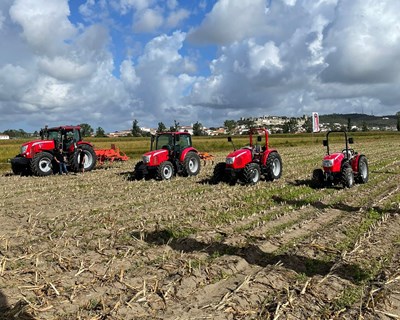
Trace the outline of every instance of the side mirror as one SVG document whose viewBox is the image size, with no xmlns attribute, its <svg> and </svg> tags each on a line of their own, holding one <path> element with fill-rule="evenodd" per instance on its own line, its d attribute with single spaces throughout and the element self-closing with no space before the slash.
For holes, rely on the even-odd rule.
<svg viewBox="0 0 400 320">
<path fill-rule="evenodd" d="M 228 142 L 232 142 L 232 138 L 230 136 L 227 138 Z"/>
<path fill-rule="evenodd" d="M 323 146 L 326 146 L 324 147 L 328 146 L 328 140 L 323 140 Z"/>
<path fill-rule="evenodd" d="M 262 137 L 261 136 L 257 136 L 257 141 L 260 142 L 262 141 Z"/>
<path fill-rule="evenodd" d="M 350 144 L 353 144 L 354 142 L 353 138 L 351 136 L 348 140 L 349 145 Z"/>
</svg>

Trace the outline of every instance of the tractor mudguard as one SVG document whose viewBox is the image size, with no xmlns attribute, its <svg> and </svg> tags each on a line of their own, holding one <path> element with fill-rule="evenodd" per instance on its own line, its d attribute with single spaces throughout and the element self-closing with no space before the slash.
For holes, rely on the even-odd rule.
<svg viewBox="0 0 400 320">
<path fill-rule="evenodd" d="M 262 165 L 264 165 L 265 166 L 267 162 L 268 157 L 271 152 L 277 152 L 277 150 L 275 149 L 269 149 L 263 152 L 261 161 Z"/>
<path fill-rule="evenodd" d="M 359 158 L 362 156 L 366 157 L 364 156 L 366 155 L 360 154 L 356 154 L 351 161 L 351 165 L 354 172 L 358 172 L 359 170 Z"/>
<path fill-rule="evenodd" d="M 181 153 L 179 159 L 179 160 L 182 164 L 188 152 L 193 152 L 198 153 L 198 152 L 195 148 L 191 147 L 187 147 L 189 148 L 185 148 Z"/>
</svg>

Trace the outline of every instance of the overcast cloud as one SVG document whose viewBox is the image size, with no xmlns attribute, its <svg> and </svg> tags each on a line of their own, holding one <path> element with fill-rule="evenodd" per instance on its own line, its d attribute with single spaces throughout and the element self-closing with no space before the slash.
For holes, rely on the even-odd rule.
<svg viewBox="0 0 400 320">
<path fill-rule="evenodd" d="M 11 129 L 37 130 L 45 125 L 76 124 L 84 122 L 111 131 L 130 128 L 134 118 L 141 126 L 156 127 L 159 121 L 168 126 L 175 120 L 183 125 L 198 121 L 207 126 L 222 125 L 224 120 L 248 116 L 273 115 L 300 116 L 316 111 L 321 113 L 365 113 L 379 115 L 394 114 L 400 110 L 400 2 L 396 0 L 237 0 L 198 1 L 160 0 L 135 0 L 85 1 L 49 0 L 2 0 L 0 4 L 0 38 L 2 46 L 0 53 L 0 131 Z"/>
</svg>

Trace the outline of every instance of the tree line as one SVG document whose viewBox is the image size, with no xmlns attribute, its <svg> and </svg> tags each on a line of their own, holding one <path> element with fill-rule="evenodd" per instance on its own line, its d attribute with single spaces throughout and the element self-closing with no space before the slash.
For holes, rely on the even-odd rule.
<svg viewBox="0 0 400 320">
<path fill-rule="evenodd" d="M 243 125 L 244 127 L 249 129 L 255 126 L 255 121 L 247 119 L 245 120 L 225 120 L 223 124 L 224 127 L 229 134 L 234 134 L 237 127 Z M 82 136 L 85 137 L 93 136 L 98 137 L 107 137 L 105 130 L 99 126 L 95 130 L 87 123 L 80 124 Z M 9 129 L 2 132 L 2 134 L 7 135 L 11 138 L 28 138 L 33 136 L 38 137 L 40 132 L 34 130 L 34 134 L 26 132 L 22 129 L 14 130 L 16 129 Z M 137 137 L 150 136 L 150 132 L 144 131 L 140 128 L 138 120 L 134 119 L 132 123 L 132 127 L 130 131 L 130 136 Z M 297 131 L 298 123 L 295 118 L 289 118 L 282 127 L 282 133 L 292 133 Z M 167 128 L 163 122 L 158 122 L 157 132 L 175 131 L 179 131 L 181 127 L 179 121 L 178 123 L 175 119 L 173 124 Z M 193 136 L 200 136 L 205 135 L 204 126 L 198 121 L 193 124 Z M 312 133 L 312 121 L 310 116 L 301 127 L 307 132 Z M 351 117 L 347 117 L 347 125 L 342 124 L 341 129 L 348 131 L 354 131 Z M 400 131 L 400 112 L 396 112 L 396 125 L 397 131 Z M 361 131 L 368 131 L 369 129 L 366 121 L 362 121 Z M 211 126 L 210 130 L 217 129 L 212 127 Z"/>
</svg>

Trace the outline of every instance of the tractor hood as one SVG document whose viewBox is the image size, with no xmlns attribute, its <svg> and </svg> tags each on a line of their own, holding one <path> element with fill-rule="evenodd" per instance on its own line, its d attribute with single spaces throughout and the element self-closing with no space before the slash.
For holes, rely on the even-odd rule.
<svg viewBox="0 0 400 320">
<path fill-rule="evenodd" d="M 22 144 L 21 148 L 20 155 L 25 157 L 28 158 L 32 158 L 34 154 L 40 152 L 48 150 L 48 151 L 52 151 L 55 149 L 55 145 L 54 140 L 33 140 Z"/>
<path fill-rule="evenodd" d="M 160 150 L 155 150 L 147 152 L 148 153 L 143 154 L 143 163 L 148 166 L 157 166 L 164 161 L 168 160 L 169 156 L 169 151 L 165 149 L 158 149 Z"/>
<path fill-rule="evenodd" d="M 336 152 L 338 153 L 334 153 L 327 155 L 323 158 L 322 165 L 325 171 L 336 172 L 340 172 L 343 159 L 344 159 L 344 154 L 340 152 Z"/>
<path fill-rule="evenodd" d="M 226 163 L 227 167 L 233 168 L 236 169 L 240 169 L 245 167 L 245 165 L 252 161 L 252 152 L 250 148 L 245 147 L 234 151 L 229 154 L 226 158 Z"/>
</svg>

